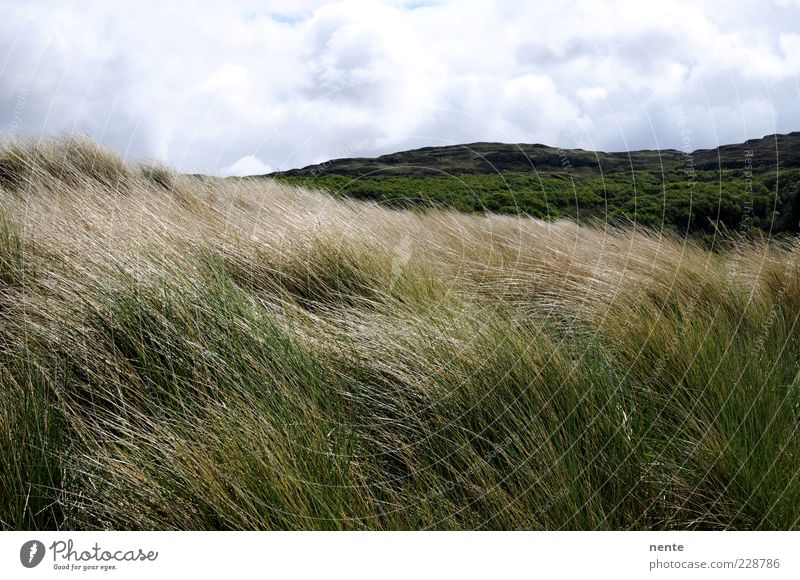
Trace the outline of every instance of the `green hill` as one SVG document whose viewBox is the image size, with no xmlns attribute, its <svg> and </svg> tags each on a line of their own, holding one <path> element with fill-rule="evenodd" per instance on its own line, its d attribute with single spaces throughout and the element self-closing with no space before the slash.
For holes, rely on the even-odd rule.
<svg viewBox="0 0 800 580">
<path fill-rule="evenodd" d="M 547 219 L 567 218 L 598 220 L 611 223 L 632 222 L 658 229 L 665 228 L 708 237 L 721 228 L 746 233 L 797 233 L 800 220 L 800 131 L 784 135 L 771 135 L 737 144 L 689 152 L 668 149 L 609 153 L 551 147 L 539 144 L 478 143 L 417 149 L 370 158 L 346 158 L 270 174 L 281 181 L 324 189 L 334 194 L 404 207 L 421 204 L 450 207 L 467 212 L 519 213 Z"/>
</svg>

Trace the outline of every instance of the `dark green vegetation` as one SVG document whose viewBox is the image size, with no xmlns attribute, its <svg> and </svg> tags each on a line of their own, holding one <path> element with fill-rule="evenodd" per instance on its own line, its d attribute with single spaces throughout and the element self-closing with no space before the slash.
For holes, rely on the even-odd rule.
<svg viewBox="0 0 800 580">
<path fill-rule="evenodd" d="M 0 418 L 0 527 L 7 529 L 726 529 L 799 529 L 800 517 L 800 251 L 795 244 L 730 240 L 730 249 L 712 253 L 684 239 L 628 229 L 609 231 L 562 221 L 395 210 L 292 188 L 261 179 L 235 181 L 181 177 L 166 169 L 129 167 L 89 142 L 70 140 L 0 150 Z"/>
<path fill-rule="evenodd" d="M 445 206 L 466 212 L 520 213 L 543 219 L 567 218 L 614 223 L 632 223 L 658 229 L 667 229 L 709 237 L 720 229 L 753 234 L 792 234 L 800 230 L 800 133 L 764 137 L 741 144 L 687 153 L 673 150 L 608 153 L 558 149 L 541 145 L 512 145 L 488 143 L 428 148 L 392 154 L 373 159 L 344 159 L 273 174 L 286 183 L 304 185 L 359 199 L 367 199 L 402 207 L 420 204 Z"/>
</svg>

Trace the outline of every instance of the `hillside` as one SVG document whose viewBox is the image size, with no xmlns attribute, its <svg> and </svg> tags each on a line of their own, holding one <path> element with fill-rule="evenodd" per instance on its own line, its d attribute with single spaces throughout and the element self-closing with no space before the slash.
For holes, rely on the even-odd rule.
<svg viewBox="0 0 800 580">
<path fill-rule="evenodd" d="M 377 201 L 393 206 L 438 205 L 469 212 L 520 213 L 546 219 L 568 217 L 580 220 L 589 218 L 610 223 L 635 223 L 655 228 L 712 237 L 720 228 L 747 233 L 796 233 L 800 227 L 800 131 L 784 135 L 772 135 L 742 143 L 686 153 L 677 150 L 639 151 L 610 153 L 560 149 L 543 145 L 484 143 L 424 148 L 369 158 L 347 158 L 270 174 L 281 181 L 324 189 L 338 195 Z"/>
<path fill-rule="evenodd" d="M 586 172 L 595 172 L 601 167 L 608 171 L 627 171 L 632 165 L 638 169 L 651 169 L 660 167 L 660 162 L 670 167 L 682 159 L 682 153 L 673 150 L 661 151 L 640 151 L 628 153 L 614 153 L 590 152 L 582 150 L 563 150 L 538 144 L 530 145 L 522 144 L 516 145 L 500 143 L 474 143 L 470 144 L 424 148 L 389 154 L 374 158 L 352 158 L 336 159 L 320 164 L 269 174 L 275 176 L 320 177 L 331 174 L 343 175 L 355 178 L 374 175 L 412 177 L 421 177 L 445 174 L 491 174 L 502 172 L 562 171 L 566 162 L 573 168 Z"/>
<path fill-rule="evenodd" d="M 355 178 L 373 175 L 420 177 L 441 174 L 491 174 L 499 172 L 515 173 L 564 171 L 566 165 L 583 173 L 644 171 L 659 172 L 682 168 L 690 160 L 697 169 L 743 169 L 748 151 L 753 151 L 752 166 L 754 171 L 764 171 L 778 167 L 782 169 L 800 168 L 800 131 L 784 135 L 771 135 L 737 144 L 724 145 L 714 149 L 703 149 L 686 153 L 673 149 L 614 152 L 587 151 L 580 149 L 561 149 L 539 144 L 476 143 L 437 147 L 428 147 L 384 155 L 374 158 L 340 158 L 301 168 L 275 172 L 269 176 L 320 177 L 331 173 Z"/>
</svg>

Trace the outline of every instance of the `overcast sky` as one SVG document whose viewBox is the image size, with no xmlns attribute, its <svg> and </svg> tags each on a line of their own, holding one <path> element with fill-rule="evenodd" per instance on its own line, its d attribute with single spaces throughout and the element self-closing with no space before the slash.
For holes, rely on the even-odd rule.
<svg viewBox="0 0 800 580">
<path fill-rule="evenodd" d="M 588 149 L 703 148 L 800 128 L 800 0 L 651 2 L 647 1 L 400 1 L 348 0 L 332 3 L 296 1 L 173 2 L 140 0 L 136 2 L 0 0 L 0 131 L 20 136 L 72 132 L 85 133 L 131 158 L 161 158 L 184 171 L 223 174 L 263 173 L 346 156 L 368 156 L 415 147 L 480 141 L 531 142 Z"/>
</svg>

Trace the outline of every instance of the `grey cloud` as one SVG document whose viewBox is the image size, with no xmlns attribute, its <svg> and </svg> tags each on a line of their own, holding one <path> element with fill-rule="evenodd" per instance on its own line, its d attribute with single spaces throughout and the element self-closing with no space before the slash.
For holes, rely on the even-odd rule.
<svg viewBox="0 0 800 580">
<path fill-rule="evenodd" d="M 555 139 L 563 147 L 591 145 L 601 149 L 679 147 L 682 127 L 690 127 L 695 147 L 800 128 L 796 58 L 781 52 L 777 34 L 800 31 L 799 9 L 769 5 L 769 9 L 728 15 L 717 2 L 675 4 L 673 21 L 643 10 L 623 19 L 611 9 L 596 13 L 594 18 L 576 18 L 592 5 L 577 2 L 566 11 L 553 10 L 548 27 L 532 21 L 528 5 L 520 0 L 488 13 L 478 3 L 446 2 L 415 10 L 368 0 L 330 4 L 308 3 L 297 9 L 285 1 L 266 6 L 252 0 L 237 0 L 223 9 L 217 4 L 188 9 L 178 3 L 152 4 L 144 12 L 114 4 L 89 2 L 81 11 L 53 3 L 58 19 L 16 0 L 0 4 L 0 68 L 0 124 L 0 130 L 21 135 L 79 131 L 133 157 L 161 156 L 184 171 L 218 172 L 251 155 L 271 167 L 286 168 L 353 154 L 374 155 L 408 147 L 489 140 L 542 142 Z M 725 48 L 715 52 L 707 47 L 724 34 Z M 287 23 L 269 14 L 303 14 Z"/>
</svg>

